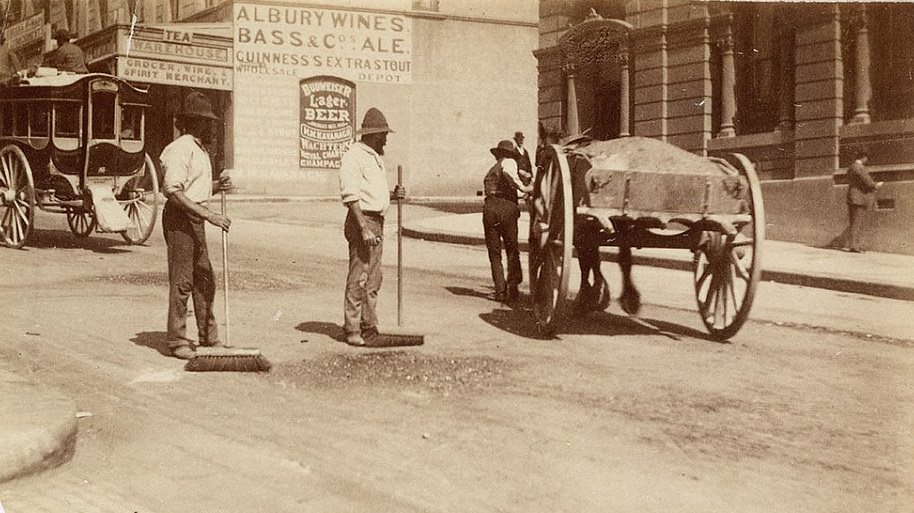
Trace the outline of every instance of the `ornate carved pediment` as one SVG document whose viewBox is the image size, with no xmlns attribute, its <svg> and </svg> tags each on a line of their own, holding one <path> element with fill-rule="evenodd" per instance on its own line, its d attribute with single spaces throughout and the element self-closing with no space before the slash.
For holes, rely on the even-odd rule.
<svg viewBox="0 0 914 513">
<path fill-rule="evenodd" d="M 627 52 L 629 31 L 633 29 L 632 25 L 624 21 L 615 19 L 604 19 L 592 9 L 590 15 L 581 23 L 571 28 L 560 38 L 558 45 L 561 49 L 566 63 L 578 70 L 586 70 L 605 60 L 621 58 L 623 54 Z"/>
</svg>

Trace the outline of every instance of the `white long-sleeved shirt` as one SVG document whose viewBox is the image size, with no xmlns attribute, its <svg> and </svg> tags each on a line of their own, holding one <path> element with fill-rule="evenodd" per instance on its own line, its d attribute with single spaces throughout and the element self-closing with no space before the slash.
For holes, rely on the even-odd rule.
<svg viewBox="0 0 914 513">
<path fill-rule="evenodd" d="M 212 167 L 209 155 L 203 147 L 201 142 L 189 134 L 183 134 L 163 149 L 160 158 L 161 163 L 165 171 L 163 191 L 166 196 L 170 196 L 177 191 L 183 191 L 186 197 L 192 202 L 204 204 L 210 200 L 213 186 Z"/>
<path fill-rule="evenodd" d="M 372 148 L 361 142 L 355 142 L 342 157 L 339 177 L 341 198 L 345 205 L 357 200 L 362 211 L 384 215 L 390 206 L 390 196 L 387 175 L 383 160 Z"/>
</svg>

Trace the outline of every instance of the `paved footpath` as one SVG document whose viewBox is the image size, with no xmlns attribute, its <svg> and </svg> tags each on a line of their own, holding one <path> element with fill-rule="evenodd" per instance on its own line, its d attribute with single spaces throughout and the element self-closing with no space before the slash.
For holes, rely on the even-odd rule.
<svg viewBox="0 0 914 513">
<path fill-rule="evenodd" d="M 763 281 L 769 281 L 905 300 L 914 300 L 914 256 L 872 252 L 857 254 L 833 249 L 817 248 L 795 243 L 767 240 L 762 249 Z M 427 240 L 460 244 L 484 245 L 482 216 L 479 212 L 427 218 L 404 223 L 404 235 Z M 633 251 L 636 265 L 646 265 L 676 269 L 692 270 L 692 254 L 686 250 L 646 248 Z M 522 251 L 526 251 L 529 217 L 523 212 L 519 221 L 519 240 Z M 616 248 L 600 248 L 604 260 L 616 260 Z"/>
</svg>

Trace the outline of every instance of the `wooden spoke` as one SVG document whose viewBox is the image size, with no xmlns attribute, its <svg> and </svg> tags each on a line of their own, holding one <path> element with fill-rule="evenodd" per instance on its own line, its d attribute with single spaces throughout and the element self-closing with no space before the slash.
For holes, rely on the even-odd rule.
<svg viewBox="0 0 914 513">
<path fill-rule="evenodd" d="M 152 159 L 146 154 L 143 168 L 125 184 L 122 194 L 125 198 L 121 203 L 130 221 L 130 225 L 126 231 L 122 232 L 122 237 L 131 244 L 143 244 L 151 235 L 155 224 L 159 198 L 159 190 L 158 177 Z M 149 187 L 142 187 L 143 183 L 151 185 Z"/>
<path fill-rule="evenodd" d="M 31 234 L 34 217 L 35 203 L 35 193 L 31 169 L 25 155 L 19 147 L 11 144 L 0 149 L 0 207 L 5 210 L 0 221 L 0 238 L 6 246 L 13 248 L 22 248 Z"/>
<path fill-rule="evenodd" d="M 695 250 L 694 267 L 694 283 L 697 303 L 702 320 L 711 335 L 715 338 L 724 340 L 735 335 L 747 319 L 761 275 L 760 259 L 762 242 L 765 237 L 765 222 L 761 188 L 753 166 L 743 155 L 733 154 L 742 178 L 747 183 L 745 203 L 748 207 L 751 221 L 741 222 L 737 234 L 728 236 L 715 232 L 705 232 L 702 237 L 702 244 Z"/>
<path fill-rule="evenodd" d="M 535 177 L 532 205 L 530 210 L 529 257 L 530 288 L 537 325 L 544 335 L 553 335 L 566 315 L 568 285 L 573 248 L 571 239 L 573 218 L 570 172 L 564 150 L 559 146 L 552 146 L 548 149 L 547 160 L 544 170 Z"/>
</svg>

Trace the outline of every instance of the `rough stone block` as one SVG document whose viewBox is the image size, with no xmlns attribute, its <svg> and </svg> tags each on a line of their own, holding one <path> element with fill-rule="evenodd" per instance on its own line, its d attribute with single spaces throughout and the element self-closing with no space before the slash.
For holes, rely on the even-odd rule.
<svg viewBox="0 0 914 513">
<path fill-rule="evenodd" d="M 704 62 L 695 62 L 697 63 L 687 64 L 676 66 L 669 66 L 667 74 L 667 84 L 673 84 L 706 79 L 710 80 L 710 71 Z"/>
<path fill-rule="evenodd" d="M 643 86 L 635 87 L 634 92 L 634 101 L 636 105 L 639 104 L 658 102 L 662 101 L 664 93 L 662 85 L 657 85 L 655 86 Z"/>
</svg>

